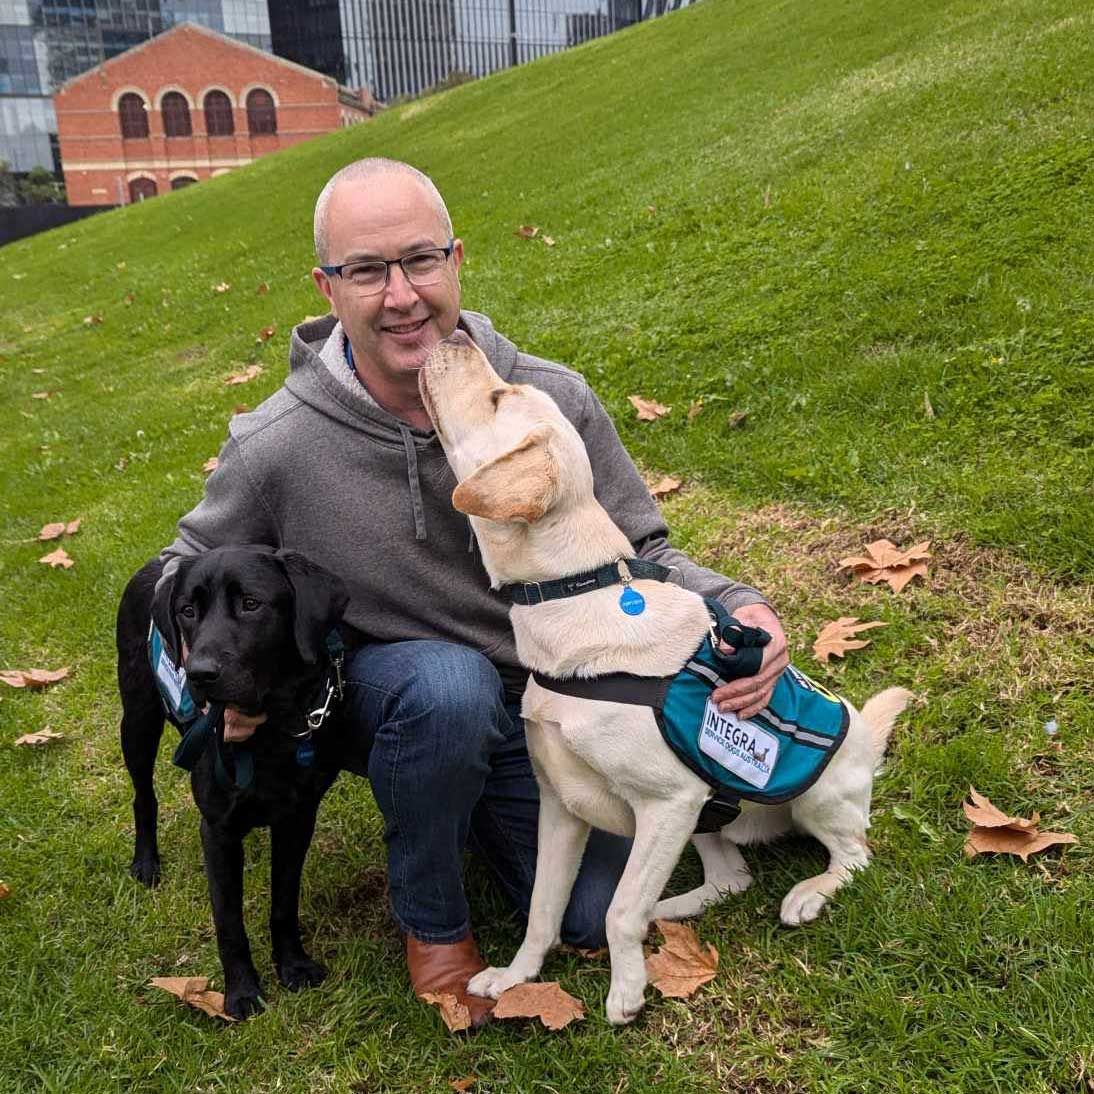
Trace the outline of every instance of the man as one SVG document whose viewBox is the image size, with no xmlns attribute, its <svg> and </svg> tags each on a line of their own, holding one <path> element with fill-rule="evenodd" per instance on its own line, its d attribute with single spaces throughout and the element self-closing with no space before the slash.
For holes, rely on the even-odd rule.
<svg viewBox="0 0 1094 1094">
<path fill-rule="evenodd" d="M 461 312 L 459 272 L 464 253 L 441 197 L 429 178 L 405 164 L 373 158 L 349 165 L 329 180 L 315 209 L 316 285 L 330 303 L 331 315 L 295 328 L 286 385 L 250 414 L 237 416 L 201 503 L 181 521 L 167 558 L 199 552 L 224 542 L 259 542 L 302 551 L 346 580 L 352 595 L 347 617 L 364 641 L 347 663 L 348 768 L 368 777 L 385 822 L 391 908 L 404 933 L 411 980 L 416 992 L 452 990 L 481 1021 L 493 1003 L 464 994 L 467 980 L 484 966 L 471 932 L 462 880 L 462 855 L 467 846 L 482 854 L 512 901 L 526 912 L 534 877 L 538 795 L 518 715 L 525 676 L 518 665 L 505 603 L 490 590 L 467 520 L 450 506 L 455 482 L 419 397 L 417 374 L 433 345 L 460 325 L 505 379 L 536 384 L 552 394 L 586 440 L 601 502 L 631 539 L 639 556 L 675 567 L 687 588 L 719 598 L 739 619 L 773 633 L 759 675 L 715 692 L 716 699 L 745 718 L 763 708 L 786 661 L 783 629 L 759 593 L 696 565 L 668 544 L 662 518 L 601 405 L 578 373 L 517 351 L 481 314 Z M 563 928 L 564 939 L 590 948 L 603 944 L 605 913 L 628 852 L 629 841 L 596 831 L 589 842 Z M 229 711 L 225 737 L 243 741 L 261 720 Z"/>
</svg>

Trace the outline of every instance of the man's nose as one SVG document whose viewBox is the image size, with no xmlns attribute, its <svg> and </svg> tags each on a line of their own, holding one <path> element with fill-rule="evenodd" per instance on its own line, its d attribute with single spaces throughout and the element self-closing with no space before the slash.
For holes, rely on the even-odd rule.
<svg viewBox="0 0 1094 1094">
<path fill-rule="evenodd" d="M 397 310 L 406 310 L 414 304 L 418 298 L 416 290 L 398 264 L 393 264 L 389 269 L 388 281 L 385 289 L 384 302 L 385 306 Z"/>
</svg>

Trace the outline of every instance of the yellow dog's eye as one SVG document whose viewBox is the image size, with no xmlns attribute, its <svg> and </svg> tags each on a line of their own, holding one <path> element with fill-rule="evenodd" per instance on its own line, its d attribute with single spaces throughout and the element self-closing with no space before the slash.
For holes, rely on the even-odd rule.
<svg viewBox="0 0 1094 1094">
<path fill-rule="evenodd" d="M 503 395 L 507 394 L 509 389 L 503 388 L 492 389 L 490 393 L 492 403 L 495 408 L 498 406 L 500 399 Z"/>
</svg>

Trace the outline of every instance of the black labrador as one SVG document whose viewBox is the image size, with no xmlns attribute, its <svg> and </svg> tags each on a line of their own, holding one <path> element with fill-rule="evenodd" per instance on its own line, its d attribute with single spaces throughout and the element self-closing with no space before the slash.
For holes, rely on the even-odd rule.
<svg viewBox="0 0 1094 1094">
<path fill-rule="evenodd" d="M 221 547 L 181 561 L 171 577 L 156 587 L 164 569 L 158 560 L 149 561 L 130 581 L 120 603 L 117 623 L 118 679 L 122 702 L 121 745 L 134 788 L 135 851 L 130 873 L 148 887 L 158 883 L 160 876 L 153 769 L 166 716 L 182 730 L 179 719 L 166 714 L 148 653 L 149 619 L 154 619 L 168 657 L 184 666 L 194 704 L 230 704 L 250 713 L 264 712 L 268 718 L 245 744 L 225 745 L 220 726 L 196 757 L 191 773 L 192 793 L 201 813 L 201 837 L 219 952 L 225 977 L 225 1011 L 240 1019 L 262 1010 L 261 987 L 243 924 L 243 837 L 254 827 L 270 827 L 272 886 L 270 926 L 274 962 L 280 983 L 292 990 L 320 983 L 327 970 L 308 956 L 301 943 L 298 919 L 300 879 L 321 799 L 336 778 L 339 765 L 337 718 L 329 693 L 334 676 L 326 637 L 339 626 L 348 598 L 341 580 L 297 553 L 252 545 Z M 309 730 L 308 715 L 326 704 L 331 715 L 319 729 Z"/>
</svg>

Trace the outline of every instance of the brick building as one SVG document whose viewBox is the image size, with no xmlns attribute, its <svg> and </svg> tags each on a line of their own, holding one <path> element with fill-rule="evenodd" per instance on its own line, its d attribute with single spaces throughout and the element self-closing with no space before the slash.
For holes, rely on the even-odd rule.
<svg viewBox="0 0 1094 1094">
<path fill-rule="evenodd" d="M 53 98 L 69 205 L 126 204 L 222 174 L 259 157 L 326 132 L 366 120 L 380 107 L 367 92 L 353 93 L 328 77 L 206 28 L 186 22 L 107 61 L 62 85 Z"/>
</svg>

